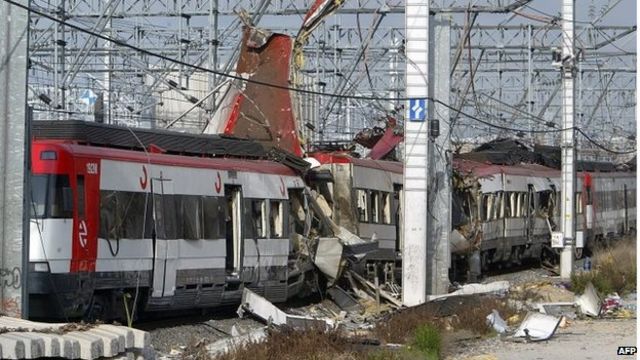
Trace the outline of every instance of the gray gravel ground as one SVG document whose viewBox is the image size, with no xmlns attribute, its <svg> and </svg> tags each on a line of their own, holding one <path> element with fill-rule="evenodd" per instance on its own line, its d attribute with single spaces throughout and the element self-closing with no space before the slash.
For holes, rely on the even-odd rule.
<svg viewBox="0 0 640 360">
<path fill-rule="evenodd" d="M 481 359 L 486 360 L 504 360 L 519 359 L 523 360 L 584 359 L 596 360 L 605 359 L 636 359 L 636 356 L 617 356 L 617 346 L 637 346 L 637 338 L 636 319 L 613 320 L 605 319 L 596 320 L 578 320 L 569 324 L 567 328 L 560 328 L 556 334 L 548 341 L 532 343 L 518 343 L 502 340 L 497 337 L 488 339 L 464 341 L 457 343 L 452 352 L 446 359 L 453 360 Z"/>
<path fill-rule="evenodd" d="M 218 316 L 213 319 L 203 316 L 199 318 L 187 318 L 182 321 L 178 319 L 173 319 L 159 326 L 144 324 L 140 326 L 150 333 L 153 347 L 161 354 L 169 354 L 172 349 L 179 350 L 190 344 L 203 340 L 207 343 L 211 343 L 224 337 L 230 336 L 231 330 L 234 325 L 241 332 L 259 328 L 264 326 L 255 320 L 249 318 L 239 319 L 236 314 L 231 313 L 222 317 Z"/>
</svg>

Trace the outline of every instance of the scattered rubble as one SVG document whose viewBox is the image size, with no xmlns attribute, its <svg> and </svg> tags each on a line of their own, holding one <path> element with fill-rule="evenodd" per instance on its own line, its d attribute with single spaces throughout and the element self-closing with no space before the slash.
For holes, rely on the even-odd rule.
<svg viewBox="0 0 640 360">
<path fill-rule="evenodd" d="M 333 319 L 314 318 L 309 316 L 304 316 L 288 314 L 278 308 L 263 297 L 244 287 L 241 304 L 238 310 L 238 314 L 241 319 L 245 312 L 249 312 L 263 320 L 269 325 L 288 326 L 295 329 L 316 328 L 324 328 L 329 329 L 334 327 L 335 323 Z"/>
<path fill-rule="evenodd" d="M 515 338 L 523 338 L 528 341 L 540 341 L 550 339 L 556 331 L 560 324 L 561 318 L 549 315 L 533 312 L 529 312 L 513 336 Z"/>
<path fill-rule="evenodd" d="M 480 284 L 476 283 L 464 285 L 457 290 L 451 293 L 442 295 L 432 295 L 428 297 L 428 301 L 449 297 L 467 295 L 490 294 L 504 294 L 509 291 L 510 285 L 509 281 L 495 281 L 495 282 L 484 284 Z"/>
<path fill-rule="evenodd" d="M 490 313 L 487 317 L 487 321 L 488 325 L 492 327 L 495 331 L 501 334 L 502 334 L 506 333 L 509 329 L 508 325 L 507 324 L 500 316 L 497 310 L 493 309 L 491 315 Z"/>
<path fill-rule="evenodd" d="M 210 356 L 217 356 L 228 352 L 234 348 L 240 346 L 250 343 L 258 343 L 264 341 L 267 336 L 267 332 L 266 328 L 255 329 L 245 333 L 240 333 L 235 326 L 232 329 L 232 337 L 222 339 L 210 344 L 206 345 L 206 350 Z"/>
<path fill-rule="evenodd" d="M 601 307 L 601 302 L 595 289 L 592 283 L 590 281 L 585 288 L 584 294 L 576 297 L 576 304 L 579 306 L 582 313 L 589 316 L 595 317 L 599 316 Z"/>
</svg>

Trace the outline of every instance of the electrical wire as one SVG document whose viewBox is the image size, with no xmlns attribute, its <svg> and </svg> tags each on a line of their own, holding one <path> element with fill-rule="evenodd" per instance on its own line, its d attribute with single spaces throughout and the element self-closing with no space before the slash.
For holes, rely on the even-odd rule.
<svg viewBox="0 0 640 360">
<path fill-rule="evenodd" d="M 67 22 L 58 18 L 16 2 L 12 0 L 2 0 L 5 2 L 58 23 L 63 24 L 81 32 L 97 37 L 101 39 L 132 50 L 176 64 L 235 80 L 272 88 L 313 95 L 344 99 L 379 101 L 407 101 L 417 99 L 408 97 L 384 98 L 373 96 L 336 94 L 280 85 L 252 79 L 245 78 L 238 75 L 234 75 L 195 65 L 137 47 L 126 42 L 106 36 Z M 570 129 L 559 129 L 539 130 L 521 129 L 508 127 L 495 124 L 459 110 L 441 100 L 431 97 L 426 96 L 417 98 L 420 99 L 429 100 L 442 105 L 452 110 L 457 111 L 462 115 L 490 127 L 506 131 L 521 133 L 539 134 L 548 133 L 557 133 Z M 613 153 L 627 154 L 637 151 L 618 151 L 609 149 L 590 138 L 583 131 L 576 127 L 573 128 L 579 131 L 587 140 L 603 150 Z"/>
</svg>

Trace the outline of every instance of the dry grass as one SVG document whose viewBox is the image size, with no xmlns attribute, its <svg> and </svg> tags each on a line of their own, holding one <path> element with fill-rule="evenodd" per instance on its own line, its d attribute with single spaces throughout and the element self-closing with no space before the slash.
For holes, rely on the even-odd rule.
<svg viewBox="0 0 640 360">
<path fill-rule="evenodd" d="M 271 330 L 266 340 L 261 343 L 252 343 L 240 346 L 227 354 L 216 357 L 216 360 L 253 360 L 257 359 L 272 360 L 345 360 L 358 359 L 352 346 L 339 331 L 324 332 L 318 329 L 311 329 L 299 331 L 284 328 Z"/>
<path fill-rule="evenodd" d="M 468 296 L 445 299 L 445 301 L 428 303 L 417 307 L 406 309 L 392 315 L 385 321 L 379 322 L 374 331 L 375 335 L 382 341 L 389 343 L 405 343 L 410 342 L 418 328 L 426 324 L 430 324 L 441 331 L 469 330 L 475 334 L 482 335 L 488 334 L 492 331 L 486 322 L 486 318 L 495 308 L 505 320 L 518 312 L 508 305 L 506 297 L 502 299 L 491 297 Z"/>
<path fill-rule="evenodd" d="M 633 237 L 629 237 L 622 240 L 615 242 L 611 247 L 595 249 L 593 253 L 593 270 L 588 272 L 583 272 L 577 273 L 572 276 L 572 290 L 577 294 L 583 293 L 585 287 L 588 282 L 592 282 L 594 286 L 602 296 L 614 292 L 616 292 L 622 295 L 636 290 L 636 275 L 637 268 L 636 251 L 636 239 Z"/>
</svg>

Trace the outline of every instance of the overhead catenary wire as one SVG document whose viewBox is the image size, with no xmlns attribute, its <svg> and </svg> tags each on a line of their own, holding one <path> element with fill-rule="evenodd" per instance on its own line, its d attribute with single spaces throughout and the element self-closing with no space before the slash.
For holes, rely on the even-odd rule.
<svg viewBox="0 0 640 360">
<path fill-rule="evenodd" d="M 336 98 L 347 99 L 377 101 L 408 101 L 415 98 L 406 97 L 384 98 L 377 96 L 357 95 L 337 94 L 275 84 L 243 77 L 192 64 L 132 45 L 124 41 L 107 36 L 68 22 L 46 13 L 16 2 L 12 0 L 2 0 L 5 2 L 22 9 L 63 25 L 67 26 L 76 30 L 112 43 L 119 46 L 131 49 L 140 53 L 173 63 L 204 72 L 210 73 L 230 79 L 276 89 L 291 91 L 305 94 Z M 536 134 L 553 133 L 558 133 L 569 129 L 558 129 L 538 130 L 513 128 L 495 124 L 472 115 L 455 108 L 439 99 L 426 96 L 418 98 L 432 101 L 455 111 L 468 118 L 493 128 L 511 132 Z M 573 128 L 583 135 L 590 142 L 603 150 L 613 153 L 628 154 L 636 151 L 635 149 L 631 151 L 620 151 L 609 149 L 587 136 L 583 131 L 576 127 Z"/>
</svg>

